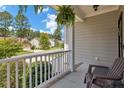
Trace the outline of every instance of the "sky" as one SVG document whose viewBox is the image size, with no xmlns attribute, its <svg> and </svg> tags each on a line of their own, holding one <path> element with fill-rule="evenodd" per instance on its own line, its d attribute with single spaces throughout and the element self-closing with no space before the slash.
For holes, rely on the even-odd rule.
<svg viewBox="0 0 124 93">
<path fill-rule="evenodd" d="M 55 22 L 56 16 L 57 11 L 52 8 L 48 6 L 44 6 L 44 7 L 41 13 L 40 13 L 36 15 L 34 11 L 34 9 L 32 5 L 31 4 L 28 8 L 26 13 L 25 14 L 25 15 L 28 19 L 31 26 L 30 30 L 31 29 L 36 30 L 36 31 L 45 32 L 53 34 L 57 27 L 57 23 Z M 0 5 L 0 12 L 4 11 L 8 11 L 10 13 L 15 17 L 17 15 L 18 11 L 18 6 L 16 5 Z M 62 38 L 63 36 L 63 28 L 62 30 Z"/>
</svg>

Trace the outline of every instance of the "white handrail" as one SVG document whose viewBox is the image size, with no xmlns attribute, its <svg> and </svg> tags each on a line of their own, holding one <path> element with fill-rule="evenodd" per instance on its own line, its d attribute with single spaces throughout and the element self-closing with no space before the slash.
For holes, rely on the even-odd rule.
<svg viewBox="0 0 124 93">
<path fill-rule="evenodd" d="M 43 53 L 35 53 L 27 54 L 16 56 L 10 58 L 0 59 L 0 63 L 3 63 L 15 61 L 19 59 L 21 59 L 30 58 L 38 56 L 42 56 L 50 54 L 54 54 L 64 52 L 70 52 L 72 50 L 60 50 L 58 51 L 52 51 L 48 52 L 50 51 Z"/>
</svg>

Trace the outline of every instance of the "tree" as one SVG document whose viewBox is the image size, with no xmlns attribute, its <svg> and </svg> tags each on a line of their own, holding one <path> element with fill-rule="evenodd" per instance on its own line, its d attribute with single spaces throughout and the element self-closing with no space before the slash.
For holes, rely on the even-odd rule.
<svg viewBox="0 0 124 93">
<path fill-rule="evenodd" d="M 15 23 L 16 21 L 15 26 L 15 27 L 17 31 L 16 33 L 17 37 L 18 37 L 20 38 L 20 43 L 22 40 L 21 39 L 27 36 L 28 34 L 28 30 L 30 26 L 28 22 L 28 18 L 23 14 L 20 12 L 19 12 L 15 18 Z"/>
<path fill-rule="evenodd" d="M 61 29 L 59 26 L 55 31 L 53 35 L 54 39 L 59 40 L 61 40 L 61 34 L 62 36 Z"/>
<path fill-rule="evenodd" d="M 13 17 L 9 12 L 5 11 L 4 12 L 0 12 L 0 35 L 5 38 L 6 37 L 9 35 L 9 31 L 8 27 L 12 26 L 13 18 Z"/>
<path fill-rule="evenodd" d="M 50 46 L 49 37 L 47 33 L 41 33 L 40 38 L 41 49 L 42 49 L 46 50 L 50 48 Z"/>
<path fill-rule="evenodd" d="M 30 29 L 29 28 L 27 34 L 28 32 L 27 37 L 27 39 L 30 40 L 34 38 L 40 38 L 40 31 L 34 31 Z"/>
<path fill-rule="evenodd" d="M 17 44 L 19 43 L 13 38 L 8 38 L 6 39 L 0 39 L 0 59 L 2 59 L 16 55 L 16 53 L 22 51 L 22 49 L 20 45 L 21 44 Z M 0 77 L 0 87 L 6 87 L 6 83 L 4 82 L 6 82 L 6 78 L 7 76 L 6 71 L 7 63 L 4 63 L 0 64 L 0 72 L 1 70 Z M 10 73 L 11 73 L 10 82 L 11 87 L 15 87 L 15 62 L 10 62 L 10 70 L 11 68 Z M 22 68 L 23 66 L 22 62 L 19 62 L 18 66 L 19 70 L 18 72 L 19 74 L 18 73 L 19 77 L 18 75 L 19 82 L 22 82 L 23 70 Z M 22 87 L 22 83 L 19 83 L 19 87 Z"/>
<path fill-rule="evenodd" d="M 33 33 L 33 37 L 36 38 L 40 38 L 40 31 L 34 31 Z"/>
<path fill-rule="evenodd" d="M 54 39 L 54 38 L 53 34 L 48 34 L 50 39 Z"/>
<path fill-rule="evenodd" d="M 11 38 L 6 38 L 8 39 L 0 39 L 0 59 L 10 57 L 16 55 L 16 53 L 22 51 L 22 46 L 21 48 L 20 44 L 18 44 L 16 40 Z"/>
<path fill-rule="evenodd" d="M 43 9 L 43 5 L 33 5 L 35 14 L 41 13 Z M 19 12 L 23 13 L 27 11 L 28 5 L 19 5 Z"/>
<path fill-rule="evenodd" d="M 60 46 L 59 42 L 61 39 L 61 34 L 62 36 L 61 29 L 59 26 L 55 31 L 53 35 L 55 43 L 55 46 L 58 47 Z"/>
</svg>

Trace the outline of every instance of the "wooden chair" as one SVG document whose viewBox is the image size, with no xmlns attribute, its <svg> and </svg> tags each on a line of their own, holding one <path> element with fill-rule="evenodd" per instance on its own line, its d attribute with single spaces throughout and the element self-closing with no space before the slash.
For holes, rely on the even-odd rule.
<svg viewBox="0 0 124 93">
<path fill-rule="evenodd" d="M 100 87 L 111 87 L 111 84 L 113 80 L 118 80 L 122 79 L 122 74 L 124 71 L 124 58 L 116 58 L 112 66 L 110 67 L 103 66 L 97 65 L 89 65 L 88 71 L 85 76 L 84 83 L 87 83 L 87 88 L 93 87 L 92 86 L 92 84 L 94 84 Z M 94 71 L 93 69 L 94 67 Z"/>
</svg>

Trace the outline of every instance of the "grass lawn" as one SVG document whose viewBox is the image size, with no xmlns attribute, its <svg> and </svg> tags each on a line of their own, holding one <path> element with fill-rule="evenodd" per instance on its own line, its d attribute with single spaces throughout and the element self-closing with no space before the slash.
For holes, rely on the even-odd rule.
<svg viewBox="0 0 124 93">
<path fill-rule="evenodd" d="M 54 47 L 49 49 L 46 51 L 53 50 L 63 49 L 59 47 Z"/>
<path fill-rule="evenodd" d="M 32 52 L 26 51 L 22 51 L 15 54 L 17 55 L 21 55 L 25 54 L 34 53 Z"/>
</svg>

